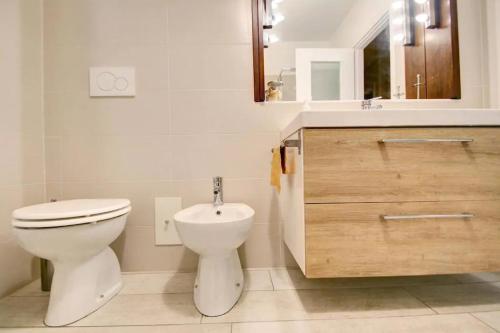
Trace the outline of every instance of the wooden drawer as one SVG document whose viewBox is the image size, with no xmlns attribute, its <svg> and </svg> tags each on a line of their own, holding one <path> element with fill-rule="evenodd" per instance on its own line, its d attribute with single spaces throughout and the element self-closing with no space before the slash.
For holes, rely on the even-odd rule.
<svg viewBox="0 0 500 333">
<path fill-rule="evenodd" d="M 304 131 L 304 161 L 305 203 L 390 202 L 474 200 L 500 200 L 500 128 L 416 128 L 414 129 L 313 129 Z M 424 138 L 443 140 L 447 139 L 470 138 L 475 140 L 469 143 L 452 142 L 380 143 L 382 139 L 422 139 Z"/>
<path fill-rule="evenodd" d="M 487 271 L 500 271 L 500 201 L 487 201 L 463 202 L 448 202 L 356 204 L 310 204 L 305 207 L 306 227 L 306 276 L 310 278 L 376 276 L 393 276 L 460 273 Z M 382 215 L 422 215 L 461 214 L 465 212 L 474 214 L 474 218 L 442 218 L 432 217 L 424 218 L 385 220 Z"/>
</svg>

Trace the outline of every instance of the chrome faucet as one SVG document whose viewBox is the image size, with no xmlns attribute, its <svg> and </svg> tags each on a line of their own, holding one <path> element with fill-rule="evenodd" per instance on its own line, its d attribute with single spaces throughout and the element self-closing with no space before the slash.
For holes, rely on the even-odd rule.
<svg viewBox="0 0 500 333">
<path fill-rule="evenodd" d="M 375 97 L 370 99 L 364 100 L 363 99 L 361 106 L 363 111 L 364 110 L 378 110 L 383 108 L 383 106 L 381 104 L 373 105 L 373 102 L 377 100 L 381 100 L 382 98 L 380 95 L 379 97 Z"/>
<path fill-rule="evenodd" d="M 223 178 L 221 177 L 214 177 L 213 180 L 213 189 L 214 199 L 213 201 L 214 207 L 218 207 L 223 205 L 224 204 L 223 199 Z"/>
</svg>

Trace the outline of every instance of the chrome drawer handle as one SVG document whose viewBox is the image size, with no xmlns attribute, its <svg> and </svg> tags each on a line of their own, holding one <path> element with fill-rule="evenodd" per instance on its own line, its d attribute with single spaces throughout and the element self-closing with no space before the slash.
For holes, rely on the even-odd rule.
<svg viewBox="0 0 500 333">
<path fill-rule="evenodd" d="M 475 215 L 473 214 L 468 213 L 464 213 L 462 214 L 453 214 L 421 215 L 383 215 L 381 216 L 383 220 L 387 221 L 396 220 L 407 220 L 430 219 L 470 219 L 475 217 Z"/>
<path fill-rule="evenodd" d="M 463 138 L 441 139 L 434 139 L 422 138 L 420 139 L 384 139 L 377 141 L 380 143 L 469 143 L 474 142 L 474 139 L 468 138 Z"/>
</svg>

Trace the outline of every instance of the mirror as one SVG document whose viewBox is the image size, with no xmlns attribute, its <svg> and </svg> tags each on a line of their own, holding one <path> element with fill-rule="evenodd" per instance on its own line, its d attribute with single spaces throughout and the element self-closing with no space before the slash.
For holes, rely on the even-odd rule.
<svg viewBox="0 0 500 333">
<path fill-rule="evenodd" d="M 493 20 L 487 13 L 487 0 L 254 0 L 254 65 L 256 101 L 283 102 L 362 100 L 375 98 L 397 100 L 466 100 L 468 105 L 486 108 L 489 82 L 488 69 L 492 59 L 488 59 L 488 19 Z"/>
</svg>

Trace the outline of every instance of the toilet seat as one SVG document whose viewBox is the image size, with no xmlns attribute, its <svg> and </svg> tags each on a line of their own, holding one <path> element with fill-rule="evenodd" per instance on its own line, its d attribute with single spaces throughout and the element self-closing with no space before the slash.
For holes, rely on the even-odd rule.
<svg viewBox="0 0 500 333">
<path fill-rule="evenodd" d="M 71 200 L 40 204 L 19 209 L 13 212 L 13 217 L 12 226 L 19 228 L 26 228 L 31 229 L 62 227 L 93 223 L 111 219 L 131 212 L 130 201 L 125 199 L 84 199 L 82 200 Z"/>
</svg>

